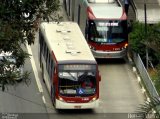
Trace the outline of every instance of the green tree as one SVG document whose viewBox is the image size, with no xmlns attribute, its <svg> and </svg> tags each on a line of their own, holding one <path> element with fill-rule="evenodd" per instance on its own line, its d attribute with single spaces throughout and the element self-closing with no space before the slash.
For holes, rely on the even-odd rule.
<svg viewBox="0 0 160 119">
<path fill-rule="evenodd" d="M 149 29 L 150 27 L 150 30 L 147 37 L 148 37 L 148 41 L 150 44 L 152 49 L 153 48 L 155 51 L 160 52 L 160 23 L 156 23 L 158 24 L 150 25 Z"/>
<path fill-rule="evenodd" d="M 141 23 L 137 21 L 136 21 L 132 23 L 132 32 L 130 32 L 129 37 L 129 42 L 132 49 L 134 51 L 138 53 L 140 53 L 144 51 L 142 47 L 144 47 L 144 44 L 153 49 L 153 50 L 157 50 L 155 51 L 160 52 L 160 23 L 155 24 L 151 25 L 147 24 L 147 32 L 145 35 L 145 24 L 143 23 Z"/>
<path fill-rule="evenodd" d="M 151 25 L 147 24 L 147 32 L 145 35 L 145 24 L 143 23 L 141 23 L 137 21 L 135 21 L 134 23 L 133 21 L 132 28 L 132 32 L 129 33 L 129 43 L 131 50 L 141 55 L 142 60 L 145 60 L 145 48 L 146 46 L 151 49 L 152 49 L 156 52 L 155 55 L 158 59 L 160 55 L 160 23 L 155 24 Z"/>
<path fill-rule="evenodd" d="M 144 27 L 142 23 L 137 22 L 133 22 L 132 27 L 132 32 L 130 32 L 129 37 L 129 43 L 131 47 L 131 49 L 137 53 L 141 53 L 141 49 L 143 53 L 143 51 L 142 47 L 143 47 L 145 46 L 141 43 L 144 41 Z"/>
<path fill-rule="evenodd" d="M 0 3 L 0 53 L 2 53 L 2 51 L 7 52 L 12 52 L 13 57 L 17 58 L 16 59 L 16 67 L 14 67 L 14 68 L 18 68 L 23 65 L 24 65 L 25 61 L 25 59 L 29 57 L 30 55 L 24 50 L 23 46 L 25 46 L 27 42 L 30 45 L 34 43 L 35 38 L 35 34 L 36 34 L 40 24 L 42 20 L 45 21 L 54 20 L 58 20 L 60 17 L 56 14 L 60 7 L 59 0 L 1 0 Z M 6 60 L 1 61 L 2 59 L 0 61 L 0 87 L 4 90 L 6 85 L 9 84 L 15 85 L 13 84 L 17 83 L 15 79 L 16 75 L 14 73 L 16 72 L 12 72 L 13 68 L 12 67 L 10 67 L 13 62 L 10 62 Z M 24 76 L 22 81 L 26 81 L 29 80 L 29 73 L 25 71 Z M 8 67 L 7 73 L 4 67 L 8 66 Z"/>
</svg>

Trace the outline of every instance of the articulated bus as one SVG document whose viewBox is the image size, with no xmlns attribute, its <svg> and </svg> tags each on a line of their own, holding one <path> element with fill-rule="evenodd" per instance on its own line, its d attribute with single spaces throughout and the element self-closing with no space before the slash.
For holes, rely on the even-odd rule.
<svg viewBox="0 0 160 119">
<path fill-rule="evenodd" d="M 98 67 L 97 63 L 78 25 L 76 22 L 42 22 L 40 26 L 39 33 L 39 54 L 40 66 L 42 70 L 42 76 L 51 97 L 52 102 L 56 109 L 92 109 L 98 107 L 99 97 L 99 82 L 101 78 L 99 74 Z"/>
<path fill-rule="evenodd" d="M 74 21 L 78 23 L 88 43 L 95 58 L 123 58 L 127 56 L 128 39 L 127 22 L 127 17 L 122 5 L 119 0 L 64 0 L 64 7 L 70 20 Z"/>
</svg>

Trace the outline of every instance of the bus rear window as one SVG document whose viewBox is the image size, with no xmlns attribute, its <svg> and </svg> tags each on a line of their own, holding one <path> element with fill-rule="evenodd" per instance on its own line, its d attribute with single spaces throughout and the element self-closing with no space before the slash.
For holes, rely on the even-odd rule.
<svg viewBox="0 0 160 119">
<path fill-rule="evenodd" d="M 80 96 L 84 97 L 82 96 L 94 95 L 96 92 L 96 76 L 95 72 L 89 72 L 91 71 L 85 72 L 80 71 L 78 72 L 68 72 L 70 71 L 66 72 L 66 71 L 64 72 L 59 72 L 59 93 L 64 96 Z"/>
</svg>

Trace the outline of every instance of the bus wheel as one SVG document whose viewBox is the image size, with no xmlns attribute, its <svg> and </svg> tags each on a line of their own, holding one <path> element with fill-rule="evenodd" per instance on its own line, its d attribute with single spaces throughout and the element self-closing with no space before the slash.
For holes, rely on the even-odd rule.
<svg viewBox="0 0 160 119">
<path fill-rule="evenodd" d="M 42 64 L 42 79 L 45 84 L 44 75 L 44 69 Z"/>
</svg>

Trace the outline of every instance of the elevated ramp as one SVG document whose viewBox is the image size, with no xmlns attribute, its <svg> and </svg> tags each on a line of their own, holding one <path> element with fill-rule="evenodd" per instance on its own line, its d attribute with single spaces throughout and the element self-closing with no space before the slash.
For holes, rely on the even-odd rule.
<svg viewBox="0 0 160 119">
<path fill-rule="evenodd" d="M 133 4 L 133 7 L 135 11 L 136 16 L 136 20 L 141 22 L 143 23 L 145 22 L 144 7 L 144 2 L 146 2 L 146 7 L 147 19 L 147 23 L 150 24 L 154 24 L 160 22 L 160 0 L 131 0 Z"/>
</svg>

